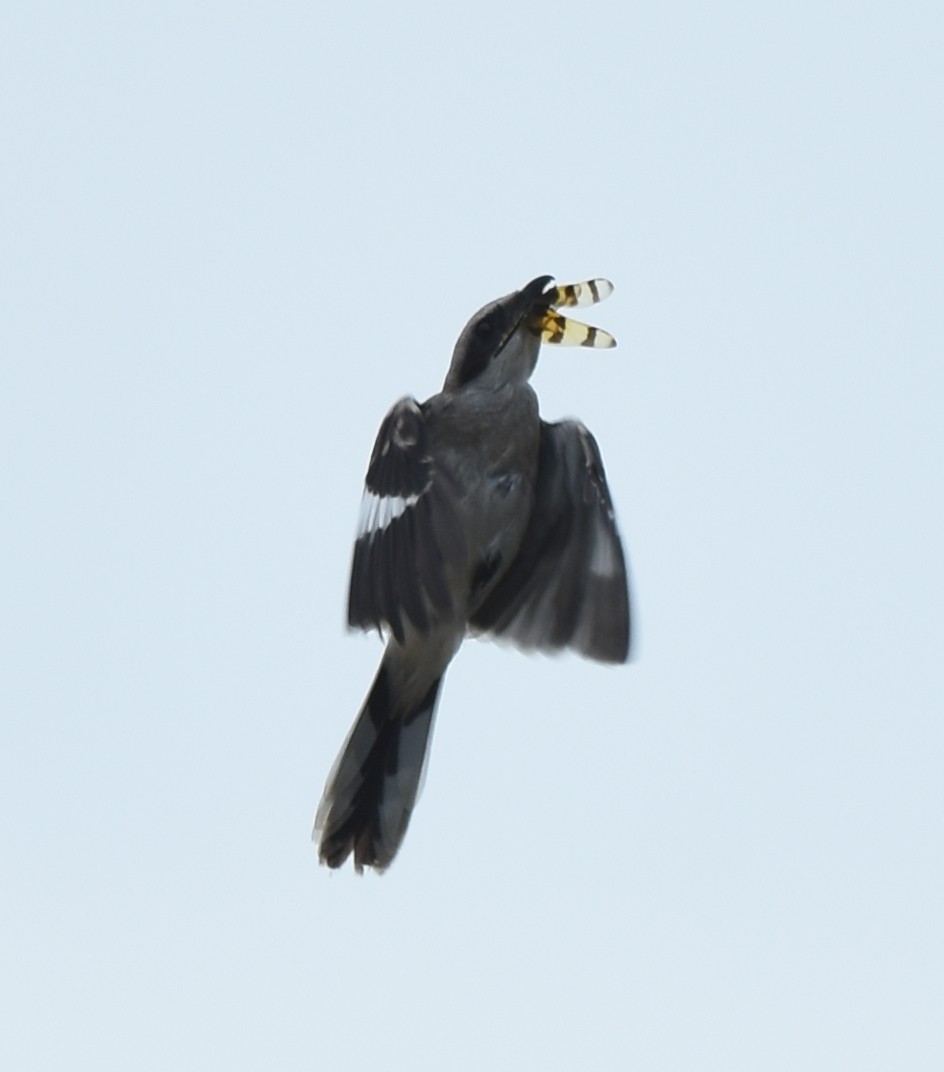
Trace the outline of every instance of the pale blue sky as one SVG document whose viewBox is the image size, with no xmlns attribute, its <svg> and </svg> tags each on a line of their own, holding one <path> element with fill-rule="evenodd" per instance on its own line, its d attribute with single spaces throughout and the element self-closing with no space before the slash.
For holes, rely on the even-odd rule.
<svg viewBox="0 0 944 1072">
<path fill-rule="evenodd" d="M 0 201 L 0 616 L 0 919 L 0 1066 L 22 1070 L 397 1069 L 937 1070 L 944 1066 L 944 704 L 941 474 L 944 450 L 942 15 L 934 4 L 476 4 L 464 9 L 409 2 L 397 5 L 6 4 L 0 22 L 3 197 Z M 546 417 L 580 416 L 600 441 L 633 569 L 640 646 L 629 669 L 466 644 L 446 680 L 424 795 L 397 863 L 383 878 L 322 870 L 307 838 L 326 773 L 374 674 L 380 643 L 344 630 L 347 572 L 364 471 L 379 421 L 398 396 L 438 390 L 458 331 L 477 306 L 546 271 L 565 281 L 607 275 L 617 292 L 591 316 L 620 340 L 615 352 L 545 350 L 535 380 Z"/>
</svg>

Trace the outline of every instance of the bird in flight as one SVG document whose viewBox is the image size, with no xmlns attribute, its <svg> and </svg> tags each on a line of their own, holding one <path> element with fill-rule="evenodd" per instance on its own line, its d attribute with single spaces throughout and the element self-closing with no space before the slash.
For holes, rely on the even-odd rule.
<svg viewBox="0 0 944 1072">
<path fill-rule="evenodd" d="M 400 849 L 415 804 L 427 758 L 435 711 L 444 673 L 467 634 L 505 639 L 526 650 L 573 649 L 586 657 L 615 664 L 627 661 L 630 648 L 630 607 L 625 559 L 597 442 L 580 421 L 545 422 L 540 418 L 537 398 L 529 382 L 542 344 L 607 348 L 616 344 L 611 334 L 564 316 L 559 309 L 592 305 L 611 295 L 613 286 L 604 278 L 563 286 L 544 276 L 478 310 L 460 334 L 442 390 L 421 404 L 409 396 L 396 403 L 382 422 L 368 467 L 350 578 L 348 623 L 353 628 L 379 629 L 387 644 L 371 689 L 328 777 L 313 831 L 322 863 L 337 869 L 352 855 L 355 868 L 385 870 Z"/>
</svg>

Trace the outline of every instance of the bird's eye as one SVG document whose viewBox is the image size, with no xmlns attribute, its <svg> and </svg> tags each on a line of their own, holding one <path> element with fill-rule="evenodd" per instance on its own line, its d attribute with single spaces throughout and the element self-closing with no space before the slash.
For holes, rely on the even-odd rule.
<svg viewBox="0 0 944 1072">
<path fill-rule="evenodd" d="M 483 373 L 504 345 L 509 328 L 507 314 L 500 308 L 493 307 L 482 313 L 467 326 L 461 338 L 462 344 L 462 353 L 457 359 L 456 382 L 459 386 L 470 382 Z"/>
<path fill-rule="evenodd" d="M 483 317 L 475 326 L 474 331 L 477 338 L 481 341 L 488 341 L 494 335 L 495 329 L 495 324 L 492 317 Z"/>
</svg>

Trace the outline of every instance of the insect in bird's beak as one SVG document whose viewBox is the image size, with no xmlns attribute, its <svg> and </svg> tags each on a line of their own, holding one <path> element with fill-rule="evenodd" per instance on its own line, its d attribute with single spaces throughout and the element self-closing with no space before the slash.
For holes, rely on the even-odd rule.
<svg viewBox="0 0 944 1072">
<path fill-rule="evenodd" d="M 607 332 L 566 317 L 555 310 L 561 307 L 586 307 L 605 300 L 613 291 L 613 285 L 606 279 L 598 278 L 584 282 L 554 286 L 542 295 L 541 305 L 529 326 L 533 333 L 540 336 L 543 342 L 553 345 L 611 348 L 617 344 L 615 338 Z"/>
</svg>

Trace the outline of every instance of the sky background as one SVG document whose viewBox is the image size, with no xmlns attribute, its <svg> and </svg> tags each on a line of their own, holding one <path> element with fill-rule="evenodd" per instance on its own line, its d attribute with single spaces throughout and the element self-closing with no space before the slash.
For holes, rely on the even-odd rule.
<svg viewBox="0 0 944 1072">
<path fill-rule="evenodd" d="M 944 1066 L 944 570 L 942 18 L 938 4 L 481 3 L 464 7 L 407 1 L 398 5 L 7 3 L 0 18 L 0 504 L 0 1066 L 26 1070 L 377 1069 L 938 1070 Z M 382 646 L 344 628 L 347 576 L 364 472 L 379 422 L 396 398 L 438 391 L 458 332 L 476 308 L 545 272 L 567 283 L 603 274 L 617 292 L 587 317 L 618 337 L 616 351 L 545 350 L 534 379 L 546 418 L 580 417 L 599 439 L 632 566 L 638 646 L 628 669 L 469 642 L 445 679 L 424 794 L 397 862 L 384 877 L 321 869 L 308 833 L 327 772 L 370 684 Z"/>
</svg>

